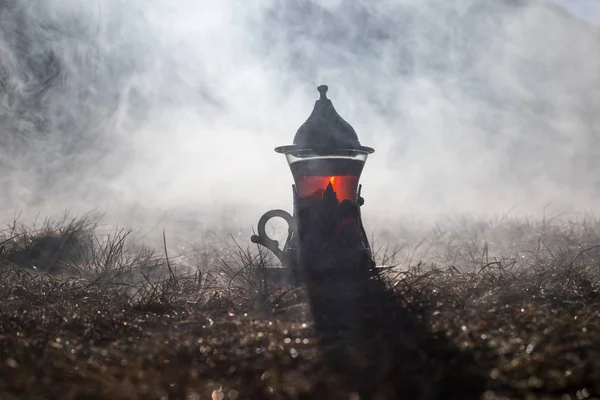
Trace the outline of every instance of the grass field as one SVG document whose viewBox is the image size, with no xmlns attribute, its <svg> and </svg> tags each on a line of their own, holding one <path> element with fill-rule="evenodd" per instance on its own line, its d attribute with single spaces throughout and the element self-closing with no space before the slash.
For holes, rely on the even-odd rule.
<svg viewBox="0 0 600 400">
<path fill-rule="evenodd" d="M 419 234 L 398 233 L 398 247 L 374 246 L 379 264 L 396 265 L 384 276 L 395 308 L 372 306 L 383 320 L 400 320 L 402 328 L 379 340 L 379 330 L 373 326 L 373 337 L 383 352 L 375 366 L 358 356 L 350 363 L 332 359 L 312 330 L 311 318 L 302 289 L 290 290 L 269 283 L 265 270 L 275 262 L 265 251 L 232 242 L 230 249 L 219 251 L 206 246 L 189 251 L 184 258 L 165 245 L 155 251 L 139 245 L 130 231 L 121 230 L 99 233 L 97 221 L 90 217 L 45 221 L 34 228 L 10 223 L 0 239 L 0 399 L 344 399 L 359 399 L 358 389 L 368 375 L 371 398 L 584 399 L 600 395 L 600 222 L 593 217 L 544 219 L 537 221 L 503 219 L 487 221 L 460 220 Z"/>
</svg>

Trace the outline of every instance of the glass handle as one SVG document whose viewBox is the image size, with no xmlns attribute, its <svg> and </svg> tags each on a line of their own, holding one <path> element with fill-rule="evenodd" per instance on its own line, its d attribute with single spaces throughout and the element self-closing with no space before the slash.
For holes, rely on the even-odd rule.
<svg viewBox="0 0 600 400">
<path fill-rule="evenodd" d="M 272 251 L 283 264 L 283 250 L 279 248 L 279 242 L 269 237 L 266 232 L 266 224 L 270 219 L 278 217 L 284 219 L 288 225 L 288 232 L 291 233 L 293 222 L 293 217 L 288 212 L 278 209 L 267 211 L 261 218 L 258 223 L 258 235 L 254 235 L 250 238 L 252 242 L 263 246 Z"/>
</svg>

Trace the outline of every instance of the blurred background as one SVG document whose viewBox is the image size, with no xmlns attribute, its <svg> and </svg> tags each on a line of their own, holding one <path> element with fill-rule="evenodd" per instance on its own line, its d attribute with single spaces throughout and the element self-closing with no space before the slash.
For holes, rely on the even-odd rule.
<svg viewBox="0 0 600 400">
<path fill-rule="evenodd" d="M 268 208 L 292 209 L 291 176 L 284 157 L 272 151 L 278 145 L 290 144 L 296 131 L 312 111 L 319 84 L 326 84 L 337 111 L 356 129 L 362 144 L 376 148 L 363 172 L 364 222 L 369 232 L 409 220 L 416 225 L 459 215 L 487 218 L 498 216 L 539 217 L 548 210 L 571 215 L 595 211 L 600 190 L 600 114 L 600 3 L 593 0 L 322 0 L 318 1 L 164 0 L 0 0 L 0 217 L 8 222 L 18 213 L 26 220 L 59 213 L 104 212 L 106 221 L 149 231 L 161 227 L 183 236 L 218 231 L 245 235 Z"/>
</svg>

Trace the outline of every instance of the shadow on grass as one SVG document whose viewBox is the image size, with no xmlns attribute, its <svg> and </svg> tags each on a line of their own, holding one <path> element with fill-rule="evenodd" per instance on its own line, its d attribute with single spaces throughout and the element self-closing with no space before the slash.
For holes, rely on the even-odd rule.
<svg viewBox="0 0 600 400">
<path fill-rule="evenodd" d="M 442 333 L 434 333 L 428 320 L 429 308 L 413 301 L 407 302 L 400 293 L 395 293 L 382 279 L 374 278 L 360 283 L 349 280 L 339 282 L 335 288 L 311 288 L 319 295 L 313 295 L 311 309 L 321 340 L 322 349 L 328 368 L 340 377 L 351 393 L 355 392 L 363 399 L 448 399 L 452 398 L 469 399 L 480 398 L 485 389 L 486 380 L 490 372 L 477 365 L 473 353 L 467 349 L 459 349 Z"/>
</svg>

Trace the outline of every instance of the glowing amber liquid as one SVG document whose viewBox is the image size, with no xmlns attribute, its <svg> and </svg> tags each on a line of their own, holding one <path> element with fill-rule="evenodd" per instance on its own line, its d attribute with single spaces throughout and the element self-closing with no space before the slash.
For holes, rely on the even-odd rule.
<svg viewBox="0 0 600 400">
<path fill-rule="evenodd" d="M 364 165 L 364 161 L 341 159 L 319 159 L 293 162 L 290 166 L 295 182 L 299 197 L 304 198 L 312 197 L 321 198 L 330 182 L 337 197 L 338 201 L 348 200 L 357 201 L 357 192 L 359 179 Z"/>
</svg>

